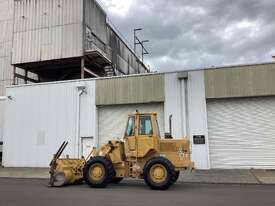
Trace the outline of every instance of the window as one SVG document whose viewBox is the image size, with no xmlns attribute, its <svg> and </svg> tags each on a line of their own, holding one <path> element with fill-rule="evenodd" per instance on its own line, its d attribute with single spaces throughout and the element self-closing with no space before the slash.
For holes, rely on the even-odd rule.
<svg viewBox="0 0 275 206">
<path fill-rule="evenodd" d="M 140 119 L 140 129 L 139 134 L 142 135 L 152 135 L 153 133 L 152 127 L 151 118 L 150 116 L 141 116 Z"/>
<path fill-rule="evenodd" d="M 134 135 L 135 131 L 134 133 L 135 127 L 135 117 L 129 117 L 128 124 L 126 130 L 126 136 L 134 136 Z"/>
</svg>

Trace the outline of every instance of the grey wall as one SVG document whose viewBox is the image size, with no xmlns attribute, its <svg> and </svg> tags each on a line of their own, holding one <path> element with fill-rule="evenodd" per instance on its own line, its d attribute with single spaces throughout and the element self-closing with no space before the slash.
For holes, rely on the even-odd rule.
<svg viewBox="0 0 275 206">
<path fill-rule="evenodd" d="M 22 0 L 20 1 L 14 1 L 14 22 L 13 41 L 12 64 L 17 64 L 29 62 L 33 62 L 72 57 L 81 56 L 83 52 L 82 31 L 83 7 L 83 0 L 65 0 L 61 1 L 53 0 Z"/>
<path fill-rule="evenodd" d="M 12 78 L 13 80 L 12 73 L 12 66 L 10 65 L 11 61 L 12 36 L 13 6 L 13 1 L 9 0 L 0 0 L 0 96 L 5 95 L 5 86 L 13 84 L 12 83 Z M 0 101 L 0 142 L 3 141 L 3 135 L 4 115 L 4 107 L 5 103 L 4 101 Z M 1 145 L 0 148 L 2 147 Z"/>
<path fill-rule="evenodd" d="M 230 67 L 226 68 L 210 70 L 205 71 L 205 78 L 206 98 L 210 99 L 213 98 L 220 98 L 243 97 L 266 96 L 275 95 L 275 86 L 274 82 L 275 78 L 275 63 L 273 64 L 267 64 L 244 66 Z"/>
<path fill-rule="evenodd" d="M 164 75 L 150 75 L 146 76 L 136 76 L 124 78 L 115 78 L 99 80 L 96 81 L 96 105 L 109 105 L 128 104 L 143 103 L 160 102 L 164 102 L 165 97 L 164 90 Z"/>
<path fill-rule="evenodd" d="M 85 22 L 87 26 L 91 29 L 92 33 L 96 35 L 102 42 L 106 44 L 107 42 L 107 30 L 106 19 L 106 15 L 104 11 L 100 6 L 95 0 L 84 0 L 85 10 Z"/>
<path fill-rule="evenodd" d="M 122 74 L 127 74 L 144 73 L 148 73 L 147 68 L 143 63 L 142 64 L 138 58 L 125 42 L 120 38 L 118 34 L 114 31 L 110 25 L 107 25 L 107 45 L 111 48 L 111 52 L 110 57 L 117 70 Z"/>
<path fill-rule="evenodd" d="M 12 74 L 12 68 L 10 64 L 11 62 L 11 57 L 10 57 L 12 45 L 12 35 L 13 7 L 13 1 L 9 0 L 0 0 L 0 95 L 4 95 L 5 91 L 5 86 L 11 84 L 13 79 Z"/>
</svg>

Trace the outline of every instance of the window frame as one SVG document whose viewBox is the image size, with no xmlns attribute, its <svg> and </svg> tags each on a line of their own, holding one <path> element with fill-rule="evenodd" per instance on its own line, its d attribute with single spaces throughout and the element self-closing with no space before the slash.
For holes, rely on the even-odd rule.
<svg viewBox="0 0 275 206">
<path fill-rule="evenodd" d="M 136 120 L 135 116 L 129 116 L 128 119 L 125 132 L 125 137 L 128 137 L 135 136 L 136 121 Z M 128 131 L 130 119 L 133 119 L 133 124 L 132 128 L 133 126 L 133 130 L 130 136 L 128 133 Z"/>
<path fill-rule="evenodd" d="M 143 115 L 139 117 L 139 128 L 138 135 L 141 136 L 153 136 L 154 134 L 153 128 L 152 117 L 149 115 Z M 145 117 L 146 119 L 146 117 L 150 119 L 149 121 L 150 121 L 151 128 L 151 132 L 148 134 L 142 134 L 141 131 L 141 119 Z"/>
</svg>

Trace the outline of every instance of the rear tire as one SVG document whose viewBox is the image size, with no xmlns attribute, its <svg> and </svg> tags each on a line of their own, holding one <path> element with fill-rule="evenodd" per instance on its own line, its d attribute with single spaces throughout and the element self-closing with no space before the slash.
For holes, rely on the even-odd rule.
<svg viewBox="0 0 275 206">
<path fill-rule="evenodd" d="M 144 179 L 146 183 L 151 189 L 156 190 L 167 190 L 174 182 L 176 175 L 176 173 L 174 165 L 167 159 L 163 157 L 157 157 L 148 161 L 144 167 L 143 174 L 144 172 Z"/>
<path fill-rule="evenodd" d="M 99 157 L 94 157 L 89 160 L 85 165 L 83 170 L 83 174 L 85 182 L 91 187 L 96 188 L 103 188 L 107 186 L 111 181 L 114 175 L 114 171 L 113 167 L 112 162 L 107 159 L 104 157 L 97 156 Z"/>
</svg>

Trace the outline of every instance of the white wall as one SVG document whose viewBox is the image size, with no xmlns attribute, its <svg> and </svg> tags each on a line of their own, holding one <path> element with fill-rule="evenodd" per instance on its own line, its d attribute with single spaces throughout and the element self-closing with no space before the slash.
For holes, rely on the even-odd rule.
<svg viewBox="0 0 275 206">
<path fill-rule="evenodd" d="M 179 79 L 180 74 L 174 73 L 169 74 L 165 74 L 165 129 L 167 133 L 169 130 L 169 115 L 172 114 L 173 116 L 173 120 L 172 135 L 176 138 L 180 138 L 184 136 L 189 136 L 191 143 L 192 159 L 195 163 L 195 167 L 199 169 L 209 169 L 208 135 L 207 122 L 206 104 L 204 82 L 204 76 L 203 71 L 195 71 L 191 72 L 188 72 L 188 79 Z M 206 138 L 206 145 L 193 145 L 193 135 L 204 135 Z"/>
<path fill-rule="evenodd" d="M 78 157 L 78 141 L 76 133 L 77 125 L 76 126 L 77 112 L 77 101 L 78 91 L 77 86 L 84 85 L 87 87 L 87 93 L 81 97 L 80 124 L 81 125 L 80 132 L 80 137 L 96 137 L 97 132 L 95 127 L 96 123 L 95 90 L 95 81 L 75 81 L 63 83 L 58 83 L 13 87 L 7 89 L 7 95 L 11 95 L 14 99 L 6 102 L 5 126 L 4 139 L 3 165 L 7 167 L 47 167 L 53 155 L 64 140 L 69 141 L 69 144 L 63 155 L 68 154 L 72 157 Z"/>
<path fill-rule="evenodd" d="M 210 169 L 209 158 L 209 144 L 208 137 L 207 114 L 205 92 L 204 75 L 204 71 L 195 71 L 193 72 L 189 72 L 188 79 L 188 99 L 189 121 L 190 137 L 193 137 L 195 135 L 204 135 L 206 139 L 206 145 L 194 145 L 192 142 L 192 158 L 195 162 L 195 167 L 199 169 Z"/>
<path fill-rule="evenodd" d="M 78 91 L 75 87 L 84 84 L 88 87 L 87 93 L 81 97 L 80 134 L 81 137 L 94 137 L 95 141 L 98 137 L 98 112 L 95 105 L 95 80 L 88 80 L 84 81 L 74 81 L 58 83 L 31 85 L 12 87 L 7 89 L 7 94 L 15 98 L 6 102 L 5 128 L 4 135 L 4 166 L 11 167 L 47 167 L 52 155 L 64 140 L 68 140 L 70 143 L 65 153 L 73 157 L 77 157 L 78 151 L 78 141 L 76 133 L 77 105 L 77 99 Z M 208 135 L 204 81 L 204 76 L 202 71 L 188 72 L 188 80 L 178 78 L 179 74 L 165 74 L 165 103 L 164 107 L 165 131 L 168 132 L 169 128 L 169 115 L 173 114 L 173 136 L 177 138 L 188 136 L 192 143 L 192 158 L 198 169 L 209 169 Z M 192 140 L 194 135 L 206 135 L 206 145 L 194 145 Z"/>
<path fill-rule="evenodd" d="M 177 73 L 172 73 L 170 74 L 166 74 L 165 77 L 165 104 L 164 108 L 165 112 L 165 132 L 169 132 L 169 116 L 172 115 L 172 136 L 175 138 L 181 138 L 185 136 L 187 136 L 186 126 L 186 114 L 184 106 L 185 98 L 184 90 L 184 86 L 179 78 Z"/>
<path fill-rule="evenodd" d="M 4 118 L 5 105 L 5 101 L 0 101 L 0 142 L 3 142 L 3 132 Z"/>
</svg>

